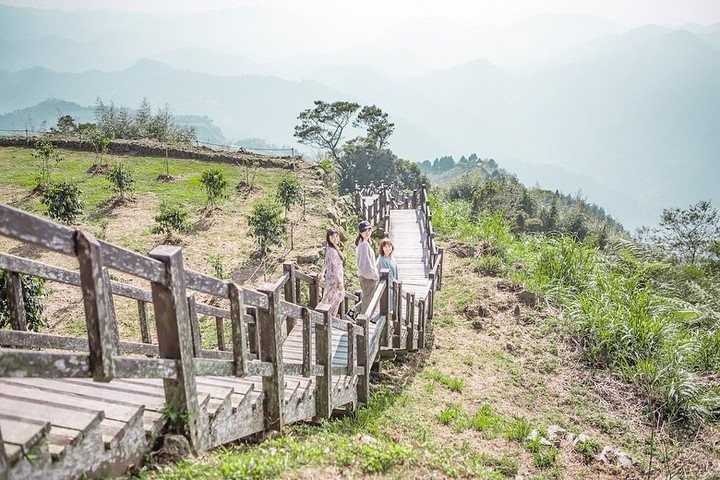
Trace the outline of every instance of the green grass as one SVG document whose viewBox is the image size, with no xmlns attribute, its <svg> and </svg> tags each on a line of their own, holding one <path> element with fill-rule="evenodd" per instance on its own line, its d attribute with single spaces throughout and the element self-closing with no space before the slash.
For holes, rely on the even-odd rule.
<svg viewBox="0 0 720 480">
<path fill-rule="evenodd" d="M 235 186 L 245 177 L 241 168 L 225 163 L 213 163 L 184 159 L 170 159 L 169 171 L 176 181 L 168 182 L 157 181 L 158 176 L 165 173 L 164 159 L 152 157 L 107 155 L 106 160 L 111 166 L 121 161 L 136 179 L 133 196 L 152 195 L 158 199 L 158 203 L 163 200 L 195 209 L 204 207 L 207 202 L 207 195 L 200 179 L 203 171 L 212 168 L 218 169 L 228 181 L 230 186 L 228 193 L 233 197 Z M 106 212 L 108 203 L 114 196 L 110 188 L 111 182 L 102 174 L 93 175 L 87 171 L 96 161 L 94 153 L 62 150 L 63 160 L 51 167 L 51 181 L 69 180 L 76 183 L 83 192 L 82 196 L 85 203 L 85 213 L 88 220 L 99 225 Z M 32 156 L 33 149 L 15 148 L 10 147 L 0 150 L 0 166 L 4 174 L 0 177 L 0 186 L 19 187 L 30 193 L 38 183 L 36 179 L 39 161 Z M 256 186 L 271 193 L 286 171 L 279 169 L 263 169 L 262 175 L 256 175 Z M 27 196 L 16 202 L 15 206 L 38 213 L 44 211 L 44 207 L 39 203 L 39 197 Z M 233 202 L 225 202 L 224 207 L 233 209 Z"/>
</svg>

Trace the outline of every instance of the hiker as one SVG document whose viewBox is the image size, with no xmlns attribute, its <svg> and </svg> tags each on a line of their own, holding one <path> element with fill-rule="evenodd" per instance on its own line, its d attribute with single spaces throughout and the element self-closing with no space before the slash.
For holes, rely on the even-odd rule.
<svg viewBox="0 0 720 480">
<path fill-rule="evenodd" d="M 333 317 L 337 316 L 338 310 L 345 297 L 344 276 L 343 270 L 345 257 L 338 247 L 340 236 L 338 231 L 330 227 L 326 233 L 326 241 L 325 256 L 322 268 L 319 277 L 321 280 L 324 291 L 321 302 L 330 304 L 329 314 Z"/>
<path fill-rule="evenodd" d="M 372 227 L 368 221 L 364 220 L 358 224 L 358 235 L 355 241 L 356 247 L 356 255 L 358 274 L 361 290 L 361 312 L 357 313 L 365 313 L 379 279 L 379 275 L 376 263 L 375 255 L 370 244 L 370 237 L 372 233 Z"/>
<path fill-rule="evenodd" d="M 398 269 L 397 264 L 392 256 L 394 250 L 394 246 L 392 242 L 389 238 L 384 238 L 380 243 L 378 251 L 378 259 L 377 263 L 378 271 L 382 269 L 388 269 L 388 295 L 390 304 L 388 313 L 392 313 L 395 307 L 394 300 L 394 295 L 393 288 L 394 282 L 398 280 Z"/>
</svg>

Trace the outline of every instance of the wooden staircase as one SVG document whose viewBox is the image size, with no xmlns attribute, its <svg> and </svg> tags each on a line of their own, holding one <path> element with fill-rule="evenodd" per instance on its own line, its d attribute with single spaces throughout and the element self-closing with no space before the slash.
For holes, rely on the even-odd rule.
<svg viewBox="0 0 720 480">
<path fill-rule="evenodd" d="M 59 479 L 116 476 L 139 464 L 171 424 L 181 422 L 193 449 L 201 451 L 294 422 L 328 418 L 336 408 L 354 408 L 369 400 L 369 369 L 382 352 L 411 351 L 423 347 L 435 291 L 440 285 L 443 252 L 435 247 L 425 189 L 402 202 L 407 210 L 392 209 L 399 205 L 388 187 L 376 192 L 356 192 L 363 217 L 383 226 L 395 243 L 402 282 L 389 283 L 386 272 L 381 272 L 381 281 L 368 306 L 353 322 L 329 317 L 328 305 L 316 303 L 321 294 L 317 279 L 297 271 L 292 263 L 285 264 L 283 277 L 254 291 L 183 268 L 179 247 L 160 247 L 146 257 L 94 239 L 88 235 L 0 204 L 0 234 L 79 258 L 79 273 L 0 253 L 0 264 L 15 295 L 10 300 L 13 330 L 0 330 L 0 479 Z M 87 337 L 65 337 L 26 332 L 19 274 L 32 275 L 77 286 L 84 290 Z M 141 343 L 118 340 L 113 301 L 115 295 L 137 300 Z M 215 349 L 204 349 L 197 314 L 216 317 Z M 152 283 L 149 290 L 112 281 L 107 270 L 111 268 L 135 275 Z M 154 307 L 157 337 L 151 340 L 146 305 Z M 196 301 L 194 291 L 218 297 L 218 303 Z M 349 293 L 341 314 L 359 300 Z M 391 289 L 397 304 L 392 309 L 389 303 Z M 224 332 L 229 321 L 232 332 Z M 368 321 L 379 316 L 378 324 Z"/>
</svg>

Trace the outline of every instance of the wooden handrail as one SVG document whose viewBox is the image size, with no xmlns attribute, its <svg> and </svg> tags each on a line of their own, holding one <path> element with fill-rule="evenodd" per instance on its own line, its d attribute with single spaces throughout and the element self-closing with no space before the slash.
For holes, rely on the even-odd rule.
<svg viewBox="0 0 720 480">
<path fill-rule="evenodd" d="M 428 282 L 417 295 L 404 291 L 401 281 L 389 282 L 385 271 L 367 306 L 354 322 L 330 317 L 327 304 L 317 304 L 319 288 L 317 276 L 300 272 L 294 264 L 286 263 L 281 277 L 256 291 L 184 268 L 179 248 L 160 246 L 147 256 L 95 239 L 91 235 L 0 204 L 0 235 L 27 242 L 79 259 L 80 273 L 1 253 L 0 268 L 6 271 L 11 285 L 20 286 L 19 273 L 82 287 L 84 293 L 88 338 L 66 337 L 14 330 L 0 332 L 0 345 L 14 348 L 0 350 L 0 375 L 90 377 L 101 380 L 116 378 L 163 378 L 167 404 L 179 418 L 187 418 L 191 443 L 196 448 L 205 448 L 208 433 L 196 421 L 199 411 L 195 379 L 198 375 L 243 376 L 256 375 L 262 376 L 265 429 L 278 430 L 284 425 L 284 375 L 315 377 L 315 415 L 327 419 L 336 405 L 349 397 L 333 397 L 333 375 L 357 376 L 357 392 L 352 401 L 367 402 L 369 397 L 369 371 L 381 348 L 423 348 L 433 308 L 435 290 L 441 288 L 443 252 L 436 244 L 426 186 L 413 193 L 412 204 L 421 214 L 422 241 L 427 249 Z M 394 185 L 356 189 L 356 208 L 359 214 L 389 231 L 390 210 L 404 202 Z M 137 300 L 143 343 L 118 341 L 114 321 L 113 294 Z M 202 349 L 198 314 L 216 317 L 218 350 Z M 302 360 L 284 360 L 283 344 L 296 322 L 302 325 Z M 345 365 L 332 365 L 332 342 L 334 329 L 347 337 L 348 350 Z M 110 280 L 108 267 L 151 282 L 151 290 Z M 158 344 L 151 344 L 146 306 L 149 302 L 154 305 Z M 198 302 L 192 291 L 224 299 L 219 305 Z M 300 305 L 302 284 L 310 286 L 309 304 Z M 62 353 L 22 350 L 30 346 L 80 353 Z M 232 331 L 229 340 L 231 351 L 226 351 L 225 324 L 229 318 Z M 358 296 L 346 291 L 346 301 L 358 302 Z M 403 331 L 409 333 L 405 344 L 401 344 Z M 367 204 L 362 195 L 375 196 Z M 404 298 L 407 311 L 401 312 Z M 14 310 L 21 310 L 17 301 Z M 394 300 L 390 306 L 391 289 Z"/>
</svg>

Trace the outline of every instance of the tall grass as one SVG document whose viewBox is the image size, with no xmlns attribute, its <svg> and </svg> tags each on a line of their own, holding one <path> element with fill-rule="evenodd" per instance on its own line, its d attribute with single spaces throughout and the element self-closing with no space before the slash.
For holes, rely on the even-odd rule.
<svg viewBox="0 0 720 480">
<path fill-rule="evenodd" d="M 482 216 L 474 221 L 470 215 L 468 203 L 460 201 L 445 203 L 434 198 L 433 222 L 440 237 L 479 243 L 484 241 L 493 247 L 493 255 L 505 262 L 504 272 L 517 282 L 564 309 L 565 328 L 573 342 L 580 346 L 581 356 L 592 367 L 616 372 L 644 396 L 648 412 L 655 420 L 693 426 L 720 419 L 720 305 L 720 287 L 717 278 L 652 259 L 644 260 L 631 249 L 621 246 L 614 251 L 601 253 L 592 246 L 563 235 L 516 237 L 498 214 Z"/>
</svg>

